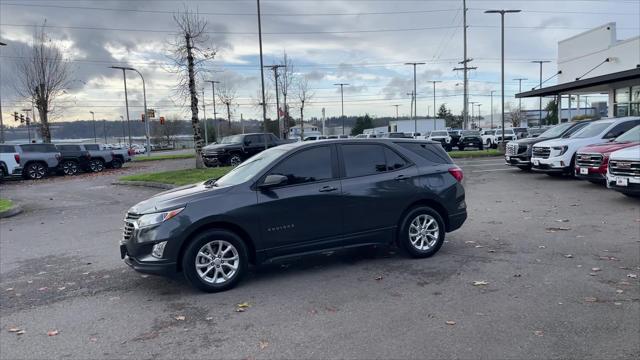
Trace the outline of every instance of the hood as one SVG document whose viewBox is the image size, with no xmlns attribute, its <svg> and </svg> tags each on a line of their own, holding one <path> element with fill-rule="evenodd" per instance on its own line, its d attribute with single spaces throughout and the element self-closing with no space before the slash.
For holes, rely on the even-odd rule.
<svg viewBox="0 0 640 360">
<path fill-rule="evenodd" d="M 206 186 L 202 183 L 183 186 L 168 191 L 162 192 L 133 206 L 129 211 L 138 214 L 142 214 L 158 212 L 178 208 L 183 206 L 196 199 L 200 199 L 205 196 L 212 196 L 221 194 L 226 192 L 232 187 L 216 187 Z"/>
<path fill-rule="evenodd" d="M 240 147 L 243 145 L 240 143 L 233 143 L 231 144 L 211 144 L 204 147 L 203 146 L 203 151 L 211 151 L 219 149 L 235 148 Z"/>
<path fill-rule="evenodd" d="M 546 141 L 557 139 L 558 138 L 542 138 L 538 137 L 534 138 L 526 138 L 510 141 L 519 145 L 533 145 L 541 142 Z"/>
<path fill-rule="evenodd" d="M 610 156 L 610 160 L 621 160 L 640 161 L 640 146 L 629 147 L 624 149 L 613 152 Z"/>
<path fill-rule="evenodd" d="M 583 153 L 596 153 L 605 154 L 613 152 L 619 150 L 639 145 L 640 143 L 636 142 L 624 142 L 620 143 L 612 142 L 602 143 L 587 146 L 580 149 L 579 151 Z"/>
</svg>

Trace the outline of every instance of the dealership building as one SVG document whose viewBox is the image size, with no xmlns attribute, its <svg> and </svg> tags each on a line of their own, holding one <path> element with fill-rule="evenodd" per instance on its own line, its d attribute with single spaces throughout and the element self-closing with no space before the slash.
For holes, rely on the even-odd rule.
<svg viewBox="0 0 640 360">
<path fill-rule="evenodd" d="M 559 112 L 562 122 L 572 120 L 575 116 L 582 115 L 581 111 L 571 112 L 572 108 L 580 109 L 580 104 L 584 102 L 585 97 L 596 97 L 605 95 L 607 102 L 606 113 L 608 117 L 640 116 L 640 36 L 622 40 L 617 39 L 615 23 L 609 23 L 558 42 L 557 75 L 557 84 L 552 86 L 537 88 L 517 94 L 515 98 L 555 97 L 558 101 Z M 530 119 L 529 126 L 533 125 L 534 120 Z"/>
</svg>

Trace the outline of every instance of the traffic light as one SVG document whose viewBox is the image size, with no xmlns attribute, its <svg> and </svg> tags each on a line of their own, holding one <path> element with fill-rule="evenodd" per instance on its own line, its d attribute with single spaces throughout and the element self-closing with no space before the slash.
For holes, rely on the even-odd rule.
<svg viewBox="0 0 640 360">
<path fill-rule="evenodd" d="M 145 114 L 141 114 L 141 118 L 142 122 L 145 122 Z"/>
<path fill-rule="evenodd" d="M 23 123 L 25 122 L 24 114 L 20 114 L 20 122 Z"/>
<path fill-rule="evenodd" d="M 19 117 L 18 112 L 14 112 L 14 121 L 17 121 L 15 122 L 19 121 Z"/>
<path fill-rule="evenodd" d="M 152 119 L 155 118 L 155 109 L 147 109 L 147 113 L 148 117 Z"/>
<path fill-rule="evenodd" d="M 165 121 L 165 118 L 161 116 L 159 119 L 160 120 L 160 124 L 163 125 L 164 125 Z"/>
</svg>

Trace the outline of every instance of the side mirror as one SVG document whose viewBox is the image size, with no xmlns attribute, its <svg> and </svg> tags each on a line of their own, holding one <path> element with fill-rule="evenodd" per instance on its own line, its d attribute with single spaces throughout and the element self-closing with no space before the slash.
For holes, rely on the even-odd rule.
<svg viewBox="0 0 640 360">
<path fill-rule="evenodd" d="M 266 177 L 262 183 L 258 187 L 261 189 L 266 189 L 282 185 L 284 185 L 288 182 L 288 178 L 285 176 L 277 174 L 267 175 Z"/>
</svg>

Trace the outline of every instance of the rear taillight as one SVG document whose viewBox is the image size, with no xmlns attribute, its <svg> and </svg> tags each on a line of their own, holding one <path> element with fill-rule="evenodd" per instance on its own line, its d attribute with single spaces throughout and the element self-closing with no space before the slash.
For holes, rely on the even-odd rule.
<svg viewBox="0 0 640 360">
<path fill-rule="evenodd" d="M 20 155 L 18 154 L 14 154 L 14 156 L 15 162 L 19 164 L 20 162 Z"/>
<path fill-rule="evenodd" d="M 463 178 L 463 170 L 458 167 L 452 167 L 454 168 L 449 168 L 449 172 L 458 182 L 462 182 Z"/>
</svg>

